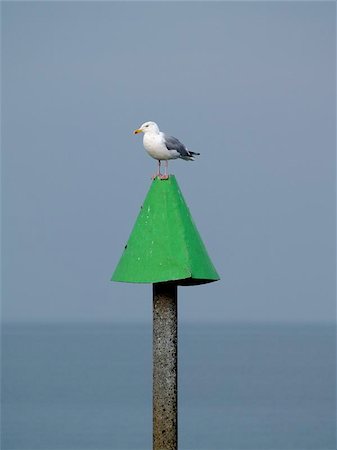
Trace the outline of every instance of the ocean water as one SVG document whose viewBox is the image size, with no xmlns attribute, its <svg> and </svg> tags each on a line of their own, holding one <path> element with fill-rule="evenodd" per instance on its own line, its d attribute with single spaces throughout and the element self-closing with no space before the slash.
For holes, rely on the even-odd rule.
<svg viewBox="0 0 337 450">
<path fill-rule="evenodd" d="M 336 338 L 334 325 L 193 325 L 179 324 L 179 450 L 186 450 L 268 450 L 336 450 Z M 152 333 L 151 324 L 135 325 L 90 324 L 42 325 L 6 324 L 2 328 L 2 450 L 150 450 L 152 446 Z"/>
</svg>

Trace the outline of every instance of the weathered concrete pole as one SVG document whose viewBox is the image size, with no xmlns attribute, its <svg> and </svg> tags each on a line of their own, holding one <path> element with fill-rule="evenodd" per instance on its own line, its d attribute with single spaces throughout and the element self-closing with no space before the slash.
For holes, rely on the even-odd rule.
<svg viewBox="0 0 337 450">
<path fill-rule="evenodd" d="M 177 450 L 178 444 L 177 379 L 177 285 L 170 283 L 155 283 L 153 286 L 153 450 Z"/>
</svg>

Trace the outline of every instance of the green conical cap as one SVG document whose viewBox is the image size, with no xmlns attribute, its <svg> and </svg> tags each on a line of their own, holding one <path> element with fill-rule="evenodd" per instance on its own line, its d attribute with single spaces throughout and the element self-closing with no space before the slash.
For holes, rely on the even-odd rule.
<svg viewBox="0 0 337 450">
<path fill-rule="evenodd" d="M 182 285 L 195 285 L 219 280 L 219 276 L 208 255 L 205 247 L 199 234 L 174 176 L 171 175 L 168 180 L 161 180 L 157 178 L 153 181 L 130 236 L 124 251 L 112 277 L 112 281 L 139 283 L 154 283 L 170 281 L 174 281 Z"/>
</svg>

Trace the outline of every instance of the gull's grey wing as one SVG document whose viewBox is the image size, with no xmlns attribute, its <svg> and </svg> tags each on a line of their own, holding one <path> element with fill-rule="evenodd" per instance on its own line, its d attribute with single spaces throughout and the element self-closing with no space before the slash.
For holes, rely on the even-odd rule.
<svg viewBox="0 0 337 450">
<path fill-rule="evenodd" d="M 182 158 L 191 156 L 189 151 L 187 149 L 184 144 L 183 144 L 176 138 L 175 137 L 164 134 L 164 138 L 165 144 L 168 150 L 174 150 L 178 152 Z"/>
</svg>

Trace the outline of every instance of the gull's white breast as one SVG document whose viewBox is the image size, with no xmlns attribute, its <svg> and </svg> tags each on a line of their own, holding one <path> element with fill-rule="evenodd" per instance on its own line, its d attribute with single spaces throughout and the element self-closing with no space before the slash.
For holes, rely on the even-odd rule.
<svg viewBox="0 0 337 450">
<path fill-rule="evenodd" d="M 165 147 L 164 138 L 160 134 L 152 133 L 144 133 L 143 143 L 144 147 L 150 156 L 155 159 L 160 160 L 167 160 L 172 159 L 172 155 L 170 151 Z"/>
</svg>

